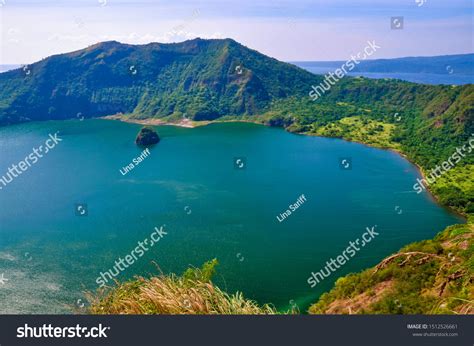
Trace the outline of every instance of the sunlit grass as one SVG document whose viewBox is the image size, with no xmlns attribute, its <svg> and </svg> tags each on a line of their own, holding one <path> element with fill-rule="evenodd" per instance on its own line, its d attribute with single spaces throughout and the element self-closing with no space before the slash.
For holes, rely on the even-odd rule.
<svg viewBox="0 0 474 346">
<path fill-rule="evenodd" d="M 210 281 L 210 280 L 218 261 L 214 260 L 204 264 L 201 269 L 193 268 L 189 269 L 181 276 L 171 274 L 148 278 L 138 277 L 131 281 L 123 283 L 111 288 L 102 289 L 95 293 L 87 293 L 91 304 L 89 310 L 90 314 L 247 314 L 256 315 L 277 313 L 274 307 L 267 305 L 260 306 L 253 301 L 244 298 L 242 293 L 229 294 L 222 291 Z"/>
</svg>

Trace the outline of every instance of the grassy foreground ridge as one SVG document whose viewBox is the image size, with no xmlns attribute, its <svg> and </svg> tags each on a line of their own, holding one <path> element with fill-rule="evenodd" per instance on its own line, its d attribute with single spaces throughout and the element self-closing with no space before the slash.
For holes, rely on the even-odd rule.
<svg viewBox="0 0 474 346">
<path fill-rule="evenodd" d="M 206 263 L 200 268 L 190 268 L 181 276 L 173 275 L 153 277 L 148 279 L 139 277 L 134 280 L 118 285 L 112 289 L 101 290 L 98 294 L 88 294 L 91 305 L 89 312 L 93 314 L 275 314 L 276 310 L 270 306 L 258 306 L 255 302 L 245 299 L 240 292 L 230 295 L 224 292 L 210 282 L 218 263 L 215 259 Z"/>
<path fill-rule="evenodd" d="M 322 295 L 318 302 L 309 307 L 309 314 L 474 314 L 474 287 L 473 283 L 474 253 L 474 224 L 450 226 L 431 240 L 426 240 L 407 245 L 398 252 L 386 258 L 376 266 L 357 274 L 350 274 L 337 280 L 333 289 L 329 292 Z M 200 268 L 190 268 L 181 276 L 173 275 L 163 275 L 147 278 L 139 277 L 111 288 L 102 289 L 97 293 L 88 293 L 91 304 L 89 312 L 93 314 L 262 314 L 292 313 L 295 311 L 279 312 L 270 305 L 260 306 L 256 303 L 243 297 L 240 292 L 230 295 L 222 291 L 211 282 L 217 263 L 215 259 L 206 263 Z"/>
</svg>

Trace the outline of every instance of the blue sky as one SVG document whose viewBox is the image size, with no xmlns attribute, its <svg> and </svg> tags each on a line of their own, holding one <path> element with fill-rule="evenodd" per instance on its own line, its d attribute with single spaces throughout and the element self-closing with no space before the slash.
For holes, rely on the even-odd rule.
<svg viewBox="0 0 474 346">
<path fill-rule="evenodd" d="M 175 42 L 196 37 L 209 38 L 220 38 L 231 37 L 244 44 L 263 53 L 284 61 L 307 60 L 344 60 L 363 49 L 368 41 L 374 40 L 381 47 L 373 58 L 386 58 L 408 56 L 425 56 L 473 52 L 473 0 L 467 0 L 257 0 L 154 1 L 148 0 L 71 0 L 67 1 L 41 0 L 0 0 L 0 64 L 17 63 L 30 63 L 50 55 L 79 49 L 100 41 L 115 40 L 128 43 Z M 391 17 L 404 16 L 404 28 L 400 30 L 390 30 Z"/>
</svg>

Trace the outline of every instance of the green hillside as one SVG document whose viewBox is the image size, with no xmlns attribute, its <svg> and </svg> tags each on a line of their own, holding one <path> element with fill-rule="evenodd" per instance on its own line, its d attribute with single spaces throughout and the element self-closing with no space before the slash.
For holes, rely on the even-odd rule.
<svg viewBox="0 0 474 346">
<path fill-rule="evenodd" d="M 317 314 L 458 314 L 474 314 L 474 287 L 472 283 L 474 276 L 474 238 L 474 225 L 452 225 L 432 239 L 411 244 L 385 259 L 376 266 L 359 273 L 350 274 L 337 280 L 333 289 L 329 292 L 322 295 L 318 302 L 310 307 L 309 312 Z"/>
<path fill-rule="evenodd" d="M 223 115 L 255 114 L 264 110 L 272 100 L 291 96 L 304 96 L 309 85 L 319 78 L 306 71 L 294 66 L 265 56 L 230 39 L 220 40 L 208 40 L 196 39 L 180 43 L 168 44 L 127 45 L 116 42 L 100 43 L 79 51 L 50 57 L 27 67 L 0 74 L 0 125 L 29 120 L 63 119 L 76 117 L 79 111 L 86 118 L 122 113 L 133 114 L 141 118 L 166 116 L 185 113 L 190 118 L 197 120 L 214 119 Z"/>
</svg>

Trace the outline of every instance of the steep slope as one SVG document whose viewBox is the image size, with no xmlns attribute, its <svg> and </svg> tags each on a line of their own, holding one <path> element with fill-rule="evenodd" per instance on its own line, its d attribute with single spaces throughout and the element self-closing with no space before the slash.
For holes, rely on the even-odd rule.
<svg viewBox="0 0 474 346">
<path fill-rule="evenodd" d="M 196 39 L 174 44 L 164 44 L 154 43 L 136 46 L 110 42 L 100 43 L 79 51 L 53 56 L 24 68 L 0 74 L 0 125 L 29 120 L 62 119 L 76 117 L 78 113 L 85 117 L 94 117 L 120 113 L 132 113 L 142 117 L 159 117 L 183 113 L 196 120 L 213 119 L 223 115 L 255 114 L 264 110 L 273 99 L 305 95 L 309 85 L 320 78 L 304 70 L 268 57 L 247 48 L 230 39 L 220 40 L 209 40 Z"/>
<path fill-rule="evenodd" d="M 310 307 L 309 312 L 319 314 L 450 314 L 474 314 L 474 272 L 473 268 L 474 234 L 474 225 L 453 225 L 437 235 L 434 239 L 419 242 L 408 245 L 395 254 L 386 258 L 375 267 L 356 274 L 350 274 L 337 280 L 335 286 L 330 292 L 323 294 L 318 302 Z"/>
</svg>

